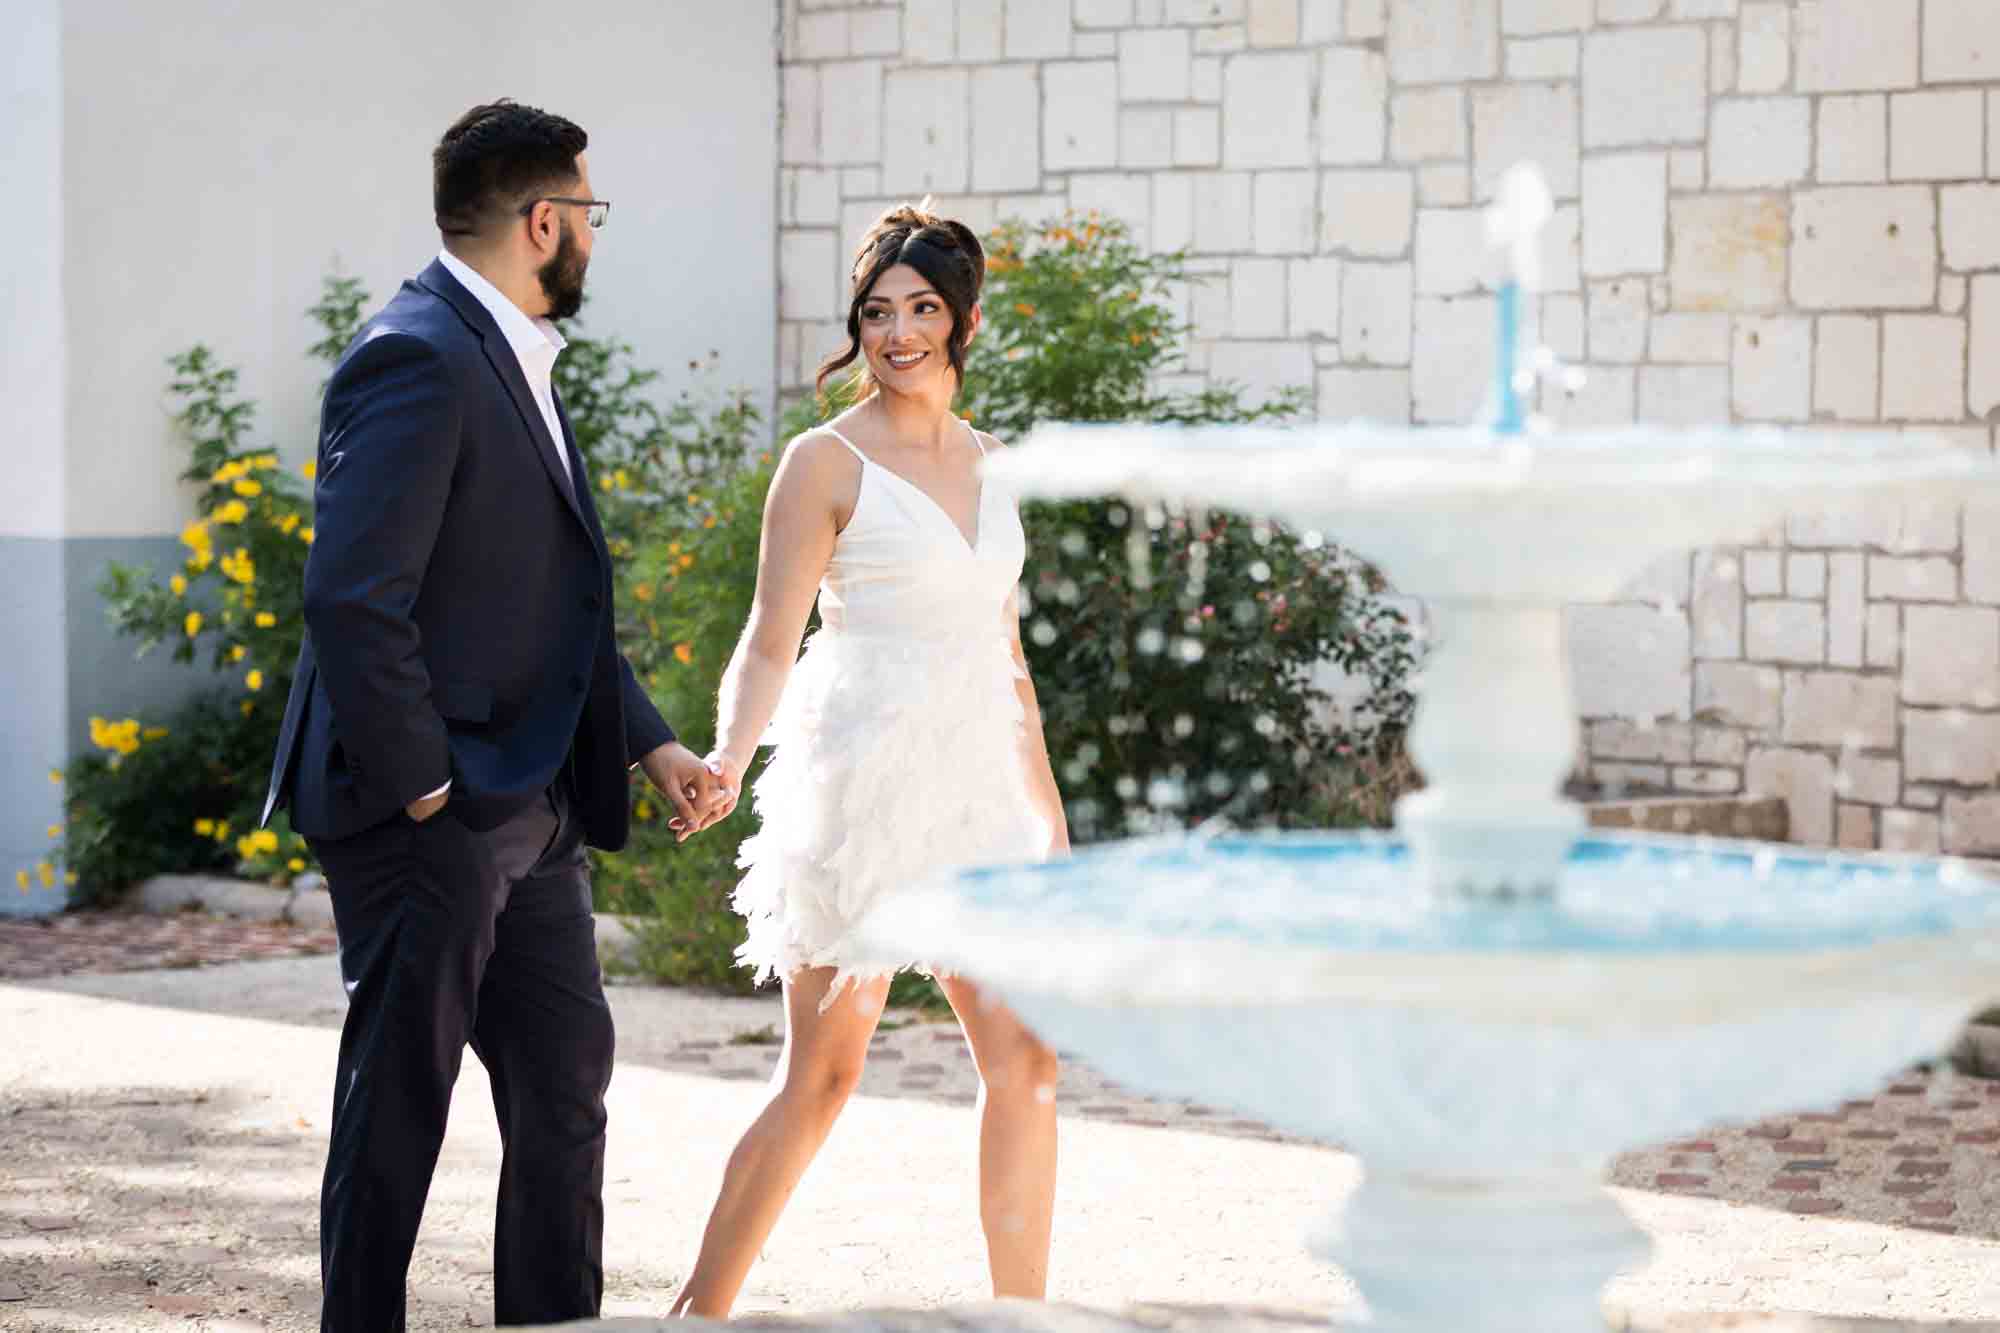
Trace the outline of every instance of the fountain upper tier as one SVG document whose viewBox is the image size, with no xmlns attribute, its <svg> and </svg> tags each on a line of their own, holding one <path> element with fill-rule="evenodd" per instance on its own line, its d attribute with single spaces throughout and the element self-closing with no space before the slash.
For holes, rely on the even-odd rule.
<svg viewBox="0 0 2000 1333">
<path fill-rule="evenodd" d="M 1321 423 L 1297 427 L 1165 427 L 1142 424 L 1038 426 L 1026 446 L 994 455 L 987 469 L 1025 498 L 1127 497 L 1136 501 L 1232 510 L 1320 534 L 1376 564 L 1400 593 L 1441 602 L 1556 605 L 1609 598 L 1654 560 L 1671 551 L 1754 540 L 1793 515 L 1834 513 L 1873 504 L 1956 504 L 1974 490 L 2000 491 L 2000 468 L 1991 457 L 1918 436 L 1871 432 L 1636 427 L 1534 435 L 1500 435 L 1488 430 Z"/>
<path fill-rule="evenodd" d="M 1989 456 L 1902 434 L 1644 427 L 1535 436 L 1470 429 L 1427 430 L 1364 424 L 1180 429 L 1122 424 L 1039 427 L 1025 447 L 992 456 L 986 467 L 1022 496 L 1056 498 L 1122 495 L 1137 502 L 1229 510 L 1313 531 L 1376 564 L 1397 591 L 1429 602 L 1435 632 L 1408 744 L 1429 785 L 1399 800 L 1395 823 L 1409 838 L 1423 884 L 1486 897 L 1547 895 L 1585 820 L 1559 792 L 1579 748 L 1563 643 L 1561 607 L 1613 597 L 1656 559 L 1678 550 L 1756 540 L 1795 515 L 1824 515 L 1880 504 L 1947 505 L 2000 490 L 2000 466 Z"/>
</svg>

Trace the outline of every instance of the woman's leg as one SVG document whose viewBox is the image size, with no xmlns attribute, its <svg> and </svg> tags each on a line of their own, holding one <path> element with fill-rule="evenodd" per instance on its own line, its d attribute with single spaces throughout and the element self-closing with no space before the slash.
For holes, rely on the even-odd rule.
<svg viewBox="0 0 2000 1333">
<path fill-rule="evenodd" d="M 726 1318 L 755 1259 L 858 1081 L 888 990 L 887 978 L 848 987 L 823 1014 L 819 1007 L 836 973 L 831 967 L 802 971 L 785 981 L 787 1034 L 770 1100 L 734 1148 L 693 1269 L 674 1306 L 673 1313 Z"/>
<path fill-rule="evenodd" d="M 997 1000 L 963 979 L 946 977 L 939 980 L 964 1030 L 981 1079 L 980 1168 L 981 1221 L 987 1241 L 995 1296 L 1042 1299 L 1046 1293 L 1056 1172 L 1056 1119 L 1055 1086 L 1059 1071 L 1058 1057 Z"/>
</svg>

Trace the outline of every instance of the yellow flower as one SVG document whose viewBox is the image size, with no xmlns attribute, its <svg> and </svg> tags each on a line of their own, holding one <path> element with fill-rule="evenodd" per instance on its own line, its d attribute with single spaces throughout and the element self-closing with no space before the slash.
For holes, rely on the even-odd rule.
<svg viewBox="0 0 2000 1333">
<path fill-rule="evenodd" d="M 100 717 L 92 717 L 89 721 L 90 737 L 94 745 L 121 753 L 129 753 L 138 748 L 139 724 L 136 719 L 128 719 L 114 723 Z"/>
<path fill-rule="evenodd" d="M 232 645 L 227 660 L 232 664 L 240 661 L 246 655 L 247 649 L 243 644 Z"/>
<path fill-rule="evenodd" d="M 700 494 L 691 491 L 687 496 L 687 503 L 691 505 L 699 504 L 701 499 Z"/>
<path fill-rule="evenodd" d="M 652 584 L 642 583 L 635 586 L 633 590 L 634 597 L 639 601 L 644 602 L 650 601 L 655 593 Z"/>
<path fill-rule="evenodd" d="M 679 568 L 685 569 L 691 567 L 695 562 L 695 557 L 691 552 L 680 556 L 677 563 Z"/>
<path fill-rule="evenodd" d="M 251 837 L 247 835 L 236 840 L 236 849 L 241 860 L 249 860 L 256 854 Z"/>
<path fill-rule="evenodd" d="M 36 868 L 41 883 L 44 888 L 52 887 L 55 881 L 55 869 L 49 861 L 41 861 Z"/>
<path fill-rule="evenodd" d="M 277 835 L 269 829 L 258 829 L 247 835 L 249 841 L 254 850 L 262 852 L 277 852 L 279 845 L 279 841 Z"/>
<path fill-rule="evenodd" d="M 304 872 L 306 864 L 302 858 L 294 857 L 287 860 L 287 869 L 294 874 Z"/>
<path fill-rule="evenodd" d="M 189 523 L 182 531 L 180 539 L 183 544 L 198 553 L 209 550 L 211 539 L 205 520 L 196 520 Z"/>
<path fill-rule="evenodd" d="M 274 454 L 263 454 L 253 457 L 250 461 L 251 466 L 256 470 L 263 471 L 274 470 L 278 465 L 278 457 Z"/>
<path fill-rule="evenodd" d="M 16 881 L 19 888 L 22 892 L 30 891 L 31 883 L 29 871 L 25 869 L 17 870 Z"/>
<path fill-rule="evenodd" d="M 296 514 L 288 514 L 277 521 L 275 525 L 282 534 L 289 535 L 298 527 L 301 518 Z"/>
<path fill-rule="evenodd" d="M 313 480 L 316 476 L 316 461 L 309 460 L 301 465 L 301 472 L 304 478 L 308 480 Z"/>
<path fill-rule="evenodd" d="M 193 831 L 199 836 L 208 837 L 213 836 L 215 829 L 215 820 L 203 818 L 195 821 L 193 825 Z"/>
<path fill-rule="evenodd" d="M 65 779 L 64 773 L 59 769 L 53 768 L 49 770 L 48 776 L 50 783 L 56 785 L 61 785 Z"/>
<path fill-rule="evenodd" d="M 245 699 L 240 702 L 239 710 L 242 716 L 249 717 L 254 710 L 254 701 Z"/>
<path fill-rule="evenodd" d="M 642 821 L 651 819 L 654 810 L 648 801 L 641 799 L 636 803 L 634 811 L 635 816 Z"/>
<path fill-rule="evenodd" d="M 191 572 L 200 572 L 206 570 L 212 562 L 213 558 L 211 552 L 205 549 L 200 551 L 186 561 L 186 568 Z"/>
<path fill-rule="evenodd" d="M 211 516 L 215 522 L 229 524 L 239 523 L 248 516 L 249 508 L 239 499 L 232 499 L 216 509 Z"/>
<path fill-rule="evenodd" d="M 78 881 L 78 874 L 74 871 L 66 871 L 63 877 L 63 881 L 66 886 L 74 886 Z"/>
<path fill-rule="evenodd" d="M 229 837 L 230 825 L 227 819 L 215 822 L 213 834 L 217 841 L 224 841 Z"/>
<path fill-rule="evenodd" d="M 711 529 L 717 525 L 717 516 L 713 514 L 709 514 L 705 519 L 702 526 L 706 529 Z"/>
<path fill-rule="evenodd" d="M 224 557 L 220 563 L 222 571 L 227 577 L 240 584 L 248 585 L 254 582 L 255 576 L 254 562 L 247 549 L 239 547 L 233 554 Z"/>
<path fill-rule="evenodd" d="M 176 573 L 170 577 L 169 586 L 173 595 L 177 597 L 184 595 L 187 587 L 187 581 L 183 575 Z"/>
<path fill-rule="evenodd" d="M 609 494 L 614 489 L 614 480 L 612 476 L 608 474 L 600 477 L 600 489 Z"/>
<path fill-rule="evenodd" d="M 245 676 L 245 684 L 252 692 L 261 690 L 264 680 L 261 670 L 253 669 Z"/>
<path fill-rule="evenodd" d="M 273 628 L 277 622 L 275 614 L 267 611 L 262 611 L 255 613 L 254 622 L 258 628 Z"/>
<path fill-rule="evenodd" d="M 160 726 L 146 727 L 142 733 L 143 738 L 148 741 L 162 739 L 169 735 L 169 729 Z"/>
<path fill-rule="evenodd" d="M 692 663 L 693 655 L 691 645 L 685 641 L 673 646 L 673 654 L 677 661 L 684 665 Z"/>
<path fill-rule="evenodd" d="M 245 475 L 249 469 L 245 462 L 231 461 L 226 463 L 214 473 L 211 479 L 211 485 L 225 485 Z"/>
<path fill-rule="evenodd" d="M 252 479 L 246 478 L 236 481 L 232 488 L 236 495 L 246 498 L 254 498 L 262 494 L 263 489 L 262 484 Z"/>
<path fill-rule="evenodd" d="M 63 827 L 59 824 L 52 824 L 47 827 L 47 836 L 52 839 L 60 838 Z"/>
<path fill-rule="evenodd" d="M 309 545 L 314 541 L 314 528 L 307 526 L 300 529 L 298 535 L 303 542 Z"/>
<path fill-rule="evenodd" d="M 677 541 L 670 542 L 667 549 L 669 554 L 673 554 L 678 555 L 681 551 L 681 544 Z"/>
<path fill-rule="evenodd" d="M 630 488 L 630 478 L 628 472 L 621 468 L 614 471 L 613 478 L 616 489 L 622 491 Z"/>
<path fill-rule="evenodd" d="M 121 754 L 130 754 L 140 746 L 139 734 L 140 726 L 137 720 L 130 718 L 114 723 L 100 717 L 92 717 L 89 721 L 90 738 L 94 745 Z"/>
<path fill-rule="evenodd" d="M 197 611 L 189 611 L 186 616 L 184 622 L 184 628 L 186 636 L 192 639 L 199 634 L 203 624 L 203 615 Z"/>
</svg>

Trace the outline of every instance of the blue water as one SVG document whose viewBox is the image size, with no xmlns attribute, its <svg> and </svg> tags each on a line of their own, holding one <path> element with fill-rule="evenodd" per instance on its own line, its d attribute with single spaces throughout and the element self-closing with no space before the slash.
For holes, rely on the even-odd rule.
<svg viewBox="0 0 2000 1333">
<path fill-rule="evenodd" d="M 1633 954 L 1743 951 L 1806 952 L 2000 926 L 2000 883 L 1948 860 L 1844 855 L 1730 842 L 1610 836 L 1581 839 L 1569 857 L 1554 896 L 1498 902 L 1427 893 L 1399 839 L 1379 834 L 1274 834 L 1142 840 L 1093 848 L 1045 865 L 976 869 L 957 876 L 951 887 L 968 905 L 1036 923 L 1165 938 L 1209 938 L 1351 951 L 1584 952 Z"/>
</svg>

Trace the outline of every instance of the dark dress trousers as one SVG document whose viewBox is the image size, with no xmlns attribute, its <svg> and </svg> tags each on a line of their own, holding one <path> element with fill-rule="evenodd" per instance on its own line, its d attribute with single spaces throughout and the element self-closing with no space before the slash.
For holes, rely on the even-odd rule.
<svg viewBox="0 0 2000 1333">
<path fill-rule="evenodd" d="M 281 730 L 265 812 L 284 806 L 327 872 L 350 1005 L 342 1033 L 321 1212 L 324 1333 L 402 1331 L 407 1271 L 466 1044 L 487 1068 L 504 1145 L 495 1241 L 496 1322 L 507 1326 L 594 1316 L 601 1301 L 602 1170 L 613 1033 L 596 957 L 584 843 L 615 851 L 628 838 L 628 765 L 673 737 L 615 646 L 610 559 L 566 416 L 561 419 L 573 476 L 546 428 L 515 354 L 488 310 L 436 261 L 368 322 L 339 362 L 325 395 L 318 455 L 314 543 L 305 574 L 306 635 Z M 450 781 L 445 809 L 418 825 L 403 807 Z"/>
</svg>

